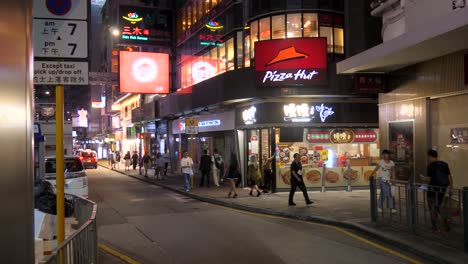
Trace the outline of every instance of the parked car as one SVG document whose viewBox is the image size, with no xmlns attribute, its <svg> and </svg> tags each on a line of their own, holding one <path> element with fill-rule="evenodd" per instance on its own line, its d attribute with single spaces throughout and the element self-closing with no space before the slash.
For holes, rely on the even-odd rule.
<svg viewBox="0 0 468 264">
<path fill-rule="evenodd" d="M 98 165 L 97 166 L 98 162 L 97 151 L 87 150 L 86 151 L 82 151 L 81 154 L 80 159 L 82 160 L 85 167 L 86 168 L 92 168 L 97 169 Z"/>
<path fill-rule="evenodd" d="M 88 197 L 88 181 L 86 171 L 82 160 L 77 156 L 66 155 L 64 158 L 65 193 L 71 194 L 79 196 Z M 55 186 L 56 182 L 56 156 L 46 156 L 45 159 L 45 180 L 46 180 Z"/>
</svg>

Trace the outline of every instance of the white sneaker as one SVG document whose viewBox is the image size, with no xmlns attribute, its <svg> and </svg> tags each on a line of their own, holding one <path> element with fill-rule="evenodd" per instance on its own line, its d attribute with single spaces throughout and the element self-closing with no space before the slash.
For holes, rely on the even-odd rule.
<svg viewBox="0 0 468 264">
<path fill-rule="evenodd" d="M 380 208 L 378 208 L 378 213 L 382 213 L 382 209 Z"/>
<path fill-rule="evenodd" d="M 397 210 L 395 209 L 391 209 L 391 213 L 395 214 L 396 212 L 397 214 Z"/>
</svg>

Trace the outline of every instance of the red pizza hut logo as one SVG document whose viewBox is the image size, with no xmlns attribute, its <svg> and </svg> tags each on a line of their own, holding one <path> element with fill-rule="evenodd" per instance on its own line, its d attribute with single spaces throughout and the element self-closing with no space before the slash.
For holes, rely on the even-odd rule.
<svg viewBox="0 0 468 264">
<path fill-rule="evenodd" d="M 256 60 L 255 64 L 257 84 L 261 86 L 278 86 L 291 85 L 295 86 L 314 85 L 322 85 L 327 83 L 327 77 L 326 70 L 327 66 L 326 47 L 326 38 L 304 38 L 302 39 L 291 39 L 263 41 L 255 43 L 255 53 Z"/>
</svg>

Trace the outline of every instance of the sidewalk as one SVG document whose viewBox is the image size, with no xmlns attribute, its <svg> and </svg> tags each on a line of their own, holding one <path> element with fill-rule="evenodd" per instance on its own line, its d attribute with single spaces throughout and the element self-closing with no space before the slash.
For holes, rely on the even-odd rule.
<svg viewBox="0 0 468 264">
<path fill-rule="evenodd" d="M 281 216 L 333 225 L 353 230 L 405 250 L 411 249 L 416 254 L 439 263 L 468 263 L 468 255 L 463 252 L 461 248 L 457 248 L 437 243 L 437 237 L 432 238 L 411 235 L 400 228 L 381 228 L 371 222 L 370 215 L 369 190 L 358 190 L 351 192 L 340 191 L 316 192 L 309 192 L 311 199 L 315 202 L 313 206 L 306 208 L 304 199 L 300 191 L 296 192 L 295 199 L 297 206 L 293 207 L 288 206 L 288 193 L 283 192 L 271 194 L 264 194 L 259 197 L 250 197 L 248 189 L 238 189 L 239 197 L 234 200 L 227 197 L 228 189 L 226 181 L 221 187 L 198 188 L 199 179 L 196 175 L 194 184 L 195 188 L 188 193 L 183 190 L 183 180 L 181 176 L 175 175 L 170 175 L 164 180 L 156 180 L 154 176 L 154 170 L 149 171 L 150 178 L 146 178 L 139 175 L 139 170 L 127 172 L 121 167 L 117 172 L 154 184 L 158 185 L 201 201 L 253 212 Z M 107 161 L 100 161 L 99 165 L 109 168 Z"/>
</svg>

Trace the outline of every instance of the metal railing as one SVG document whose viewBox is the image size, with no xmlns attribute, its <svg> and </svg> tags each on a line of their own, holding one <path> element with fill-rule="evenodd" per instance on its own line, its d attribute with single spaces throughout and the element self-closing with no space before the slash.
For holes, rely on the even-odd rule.
<svg viewBox="0 0 468 264">
<path fill-rule="evenodd" d="M 390 227 L 404 229 L 413 234 L 424 235 L 432 233 L 431 230 L 447 232 L 448 236 L 443 236 L 448 241 L 441 241 L 458 246 L 464 245 L 466 251 L 468 252 L 468 211 L 463 209 L 468 207 L 468 188 L 461 189 L 451 188 L 444 188 L 416 183 L 412 183 L 405 181 L 393 181 L 382 184 L 389 184 L 383 187 L 373 177 L 370 179 L 371 217 L 372 221 L 382 227 Z M 385 193 L 385 188 L 390 188 L 391 192 L 391 199 L 386 199 L 382 202 L 378 199 L 389 198 Z M 394 203 L 392 208 L 390 203 Z"/>
<path fill-rule="evenodd" d="M 78 223 L 79 228 L 52 251 L 52 254 L 46 257 L 39 262 L 41 264 L 68 264 L 66 263 L 75 264 L 88 264 L 97 263 L 98 256 L 97 239 L 97 227 L 96 222 L 97 204 L 91 201 L 74 195 L 65 194 L 65 198 L 74 204 L 74 216 Z"/>
</svg>

